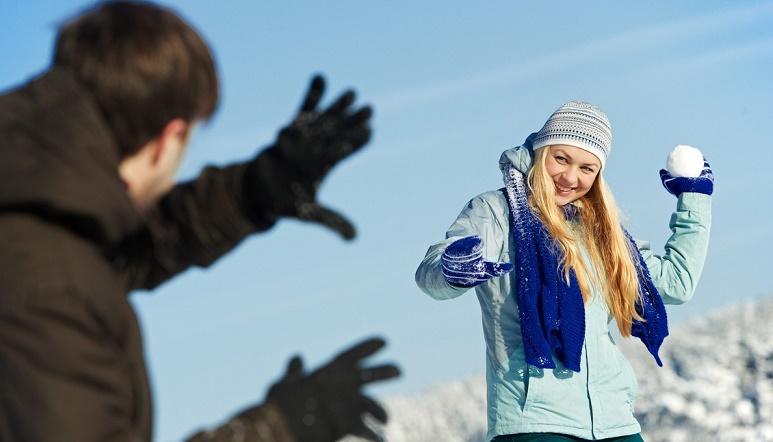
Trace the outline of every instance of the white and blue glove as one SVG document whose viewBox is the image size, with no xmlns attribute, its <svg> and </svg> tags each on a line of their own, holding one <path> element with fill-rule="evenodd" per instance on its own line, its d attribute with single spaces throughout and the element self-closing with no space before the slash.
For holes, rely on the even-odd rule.
<svg viewBox="0 0 773 442">
<path fill-rule="evenodd" d="M 441 257 L 441 265 L 443 274 L 449 284 L 457 287 L 470 288 L 485 282 L 492 278 L 500 276 L 513 270 L 513 265 L 505 262 L 496 263 L 483 260 L 483 240 L 478 236 L 468 236 L 452 242 L 445 250 Z"/>
<path fill-rule="evenodd" d="M 660 169 L 660 175 L 662 183 L 668 192 L 678 197 L 685 192 L 690 192 L 701 193 L 707 195 L 713 194 L 714 178 L 713 172 L 708 162 L 704 159 L 703 168 L 698 177 L 691 177 L 683 176 L 675 177 L 665 169 Z"/>
</svg>

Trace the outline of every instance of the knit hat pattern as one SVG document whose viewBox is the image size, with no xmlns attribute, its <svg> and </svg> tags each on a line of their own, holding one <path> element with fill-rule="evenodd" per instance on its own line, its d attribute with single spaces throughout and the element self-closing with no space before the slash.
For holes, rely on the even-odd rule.
<svg viewBox="0 0 773 442">
<path fill-rule="evenodd" d="M 605 113 L 598 107 L 590 103 L 582 101 L 569 101 L 556 110 L 549 118 L 537 135 L 533 143 L 533 149 L 537 149 L 545 146 L 563 144 L 580 148 L 589 152 L 598 157 L 603 168 L 611 150 L 612 140 L 611 125 Z"/>
</svg>

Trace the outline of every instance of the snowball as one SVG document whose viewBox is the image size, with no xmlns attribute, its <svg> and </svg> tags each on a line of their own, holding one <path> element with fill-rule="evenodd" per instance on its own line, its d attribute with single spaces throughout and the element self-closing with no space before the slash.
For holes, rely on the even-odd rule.
<svg viewBox="0 0 773 442">
<path fill-rule="evenodd" d="M 671 175 L 675 177 L 695 177 L 699 176 L 703 168 L 703 155 L 700 150 L 688 145 L 677 145 L 668 156 L 666 168 Z"/>
</svg>

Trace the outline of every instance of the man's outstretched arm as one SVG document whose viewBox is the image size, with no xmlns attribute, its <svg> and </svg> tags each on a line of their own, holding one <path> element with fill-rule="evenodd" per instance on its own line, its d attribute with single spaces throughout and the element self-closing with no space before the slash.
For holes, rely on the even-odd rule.
<svg viewBox="0 0 773 442">
<path fill-rule="evenodd" d="M 354 92 L 346 91 L 326 109 L 319 109 L 319 103 L 324 92 L 324 81 L 318 76 L 313 79 L 299 112 L 289 124 L 280 130 L 275 142 L 249 161 L 224 167 L 207 167 L 196 180 L 177 185 L 147 214 L 145 226 L 118 248 L 114 258 L 118 267 L 124 271 L 129 289 L 151 289 L 191 266 L 206 267 L 236 246 L 249 234 L 268 229 L 281 217 L 289 217 L 320 224 L 333 230 L 348 240 L 355 236 L 354 226 L 346 217 L 317 203 L 318 188 L 330 170 L 340 162 L 364 146 L 371 136 L 370 119 L 373 111 L 368 107 L 354 108 Z"/>
</svg>

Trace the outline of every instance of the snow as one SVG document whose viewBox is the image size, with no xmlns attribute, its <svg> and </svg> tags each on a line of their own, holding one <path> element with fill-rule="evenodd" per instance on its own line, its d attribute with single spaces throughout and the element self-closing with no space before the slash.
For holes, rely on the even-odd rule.
<svg viewBox="0 0 773 442">
<path fill-rule="evenodd" d="M 742 442 L 773 441 L 773 312 L 773 297 L 749 303 L 739 304 L 672 329 L 661 351 L 664 367 L 659 368 L 638 340 L 621 339 L 618 344 L 633 366 L 639 381 L 639 393 L 634 412 L 642 426 L 644 439 L 649 442 Z M 450 442 L 474 442 L 485 441 L 486 426 L 485 409 L 486 388 L 483 375 L 434 387 L 419 395 L 391 397 L 383 401 L 390 414 L 390 423 L 380 431 L 388 442 L 419 442 L 440 440 Z"/>
<path fill-rule="evenodd" d="M 700 150 L 691 146 L 681 144 L 676 146 L 668 156 L 667 161 L 666 168 L 673 177 L 695 177 L 699 176 L 703 168 L 703 155 Z"/>
</svg>

